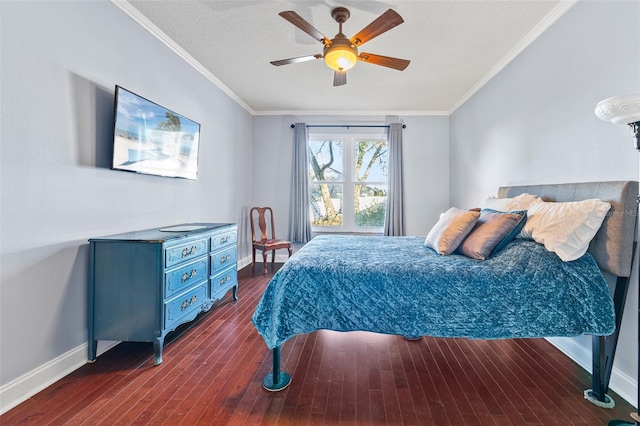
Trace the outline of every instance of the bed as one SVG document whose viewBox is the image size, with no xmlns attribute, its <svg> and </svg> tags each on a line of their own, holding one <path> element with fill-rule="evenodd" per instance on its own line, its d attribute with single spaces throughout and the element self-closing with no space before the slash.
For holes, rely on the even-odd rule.
<svg viewBox="0 0 640 426">
<path fill-rule="evenodd" d="M 629 279 L 633 257 L 638 187 L 637 182 L 625 181 L 503 187 L 498 189 L 498 197 L 507 198 L 526 193 L 540 196 L 543 200 L 562 202 L 597 198 L 612 205 L 586 254 L 573 261 L 565 262 L 536 242 L 517 238 L 510 242 L 498 253 L 483 262 L 460 255 L 442 256 L 424 246 L 424 237 L 377 237 L 336 235 L 316 237 L 287 261 L 269 283 L 253 315 L 253 323 L 273 353 L 273 370 L 262 382 L 267 390 L 282 390 L 290 381 L 290 376 L 280 370 L 280 346 L 293 336 L 323 329 L 339 331 L 367 331 L 416 338 L 423 336 L 483 339 L 522 338 L 593 335 L 593 387 L 586 395 L 592 402 L 607 405 L 610 401 L 607 391 Z M 603 276 L 603 272 L 616 276 L 613 296 Z"/>
</svg>

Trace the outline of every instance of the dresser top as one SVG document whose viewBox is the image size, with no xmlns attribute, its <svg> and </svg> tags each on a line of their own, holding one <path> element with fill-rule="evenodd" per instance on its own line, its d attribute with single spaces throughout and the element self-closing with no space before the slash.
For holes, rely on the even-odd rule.
<svg viewBox="0 0 640 426">
<path fill-rule="evenodd" d="M 192 237 L 216 231 L 224 231 L 224 228 L 235 229 L 238 225 L 234 223 L 185 223 L 187 224 L 171 225 L 164 227 L 128 232 L 109 236 L 90 238 L 89 241 L 130 241 L 153 242 L 165 242 L 165 241 Z"/>
</svg>

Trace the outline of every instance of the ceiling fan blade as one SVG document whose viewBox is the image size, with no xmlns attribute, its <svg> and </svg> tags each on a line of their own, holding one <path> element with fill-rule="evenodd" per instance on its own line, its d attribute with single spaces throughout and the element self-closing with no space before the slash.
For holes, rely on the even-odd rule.
<svg viewBox="0 0 640 426">
<path fill-rule="evenodd" d="M 278 66 L 290 64 L 303 62 L 315 59 L 319 59 L 322 58 L 322 54 L 315 54 L 317 55 L 312 55 L 300 57 L 286 59 L 274 61 L 269 62 L 273 65 Z"/>
<path fill-rule="evenodd" d="M 346 85 L 347 82 L 346 71 L 335 71 L 334 74 L 334 78 L 333 87 L 337 86 Z"/>
<path fill-rule="evenodd" d="M 355 46 L 360 46 L 377 36 L 387 31 L 404 22 L 402 18 L 398 13 L 391 9 L 390 8 L 358 33 L 349 39 Z"/>
<path fill-rule="evenodd" d="M 279 15 L 303 31 L 324 44 L 326 44 L 331 41 L 308 22 L 294 11 L 284 11 L 279 13 Z"/>
<path fill-rule="evenodd" d="M 410 64 L 410 61 L 408 60 L 385 56 L 362 52 L 358 57 L 359 61 L 367 62 L 373 64 L 387 67 L 402 71 Z"/>
</svg>

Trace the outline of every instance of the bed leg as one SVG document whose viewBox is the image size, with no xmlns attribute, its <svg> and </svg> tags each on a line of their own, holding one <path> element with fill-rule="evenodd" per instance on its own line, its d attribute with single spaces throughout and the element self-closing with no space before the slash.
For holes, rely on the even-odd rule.
<svg viewBox="0 0 640 426">
<path fill-rule="evenodd" d="M 273 359 L 272 372 L 266 375 L 263 380 L 263 387 L 269 391 L 276 392 L 284 389 L 290 384 L 291 378 L 289 374 L 280 370 L 280 346 L 276 346 L 272 351 L 273 355 Z"/>
<path fill-rule="evenodd" d="M 607 391 L 605 376 L 606 363 L 605 348 L 605 337 L 601 336 L 592 336 L 592 389 L 585 392 L 585 397 L 595 404 L 602 403 L 606 403 Z"/>
<path fill-rule="evenodd" d="M 607 395 L 618 339 L 629 283 L 629 277 L 617 277 L 613 298 L 616 320 L 616 329 L 610 336 L 592 336 L 592 389 L 585 391 L 585 398 L 591 402 L 599 406 L 610 408 L 614 406 L 614 402 L 612 398 Z"/>
</svg>

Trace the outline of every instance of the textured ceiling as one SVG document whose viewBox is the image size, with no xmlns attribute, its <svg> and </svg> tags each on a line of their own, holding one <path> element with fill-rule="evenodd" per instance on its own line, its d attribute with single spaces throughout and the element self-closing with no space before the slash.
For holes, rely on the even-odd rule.
<svg viewBox="0 0 640 426">
<path fill-rule="evenodd" d="M 265 1 L 251 0 L 219 1 L 111 0 L 193 64 L 253 114 L 434 114 L 451 112 L 576 2 L 572 1 L 519 0 L 437 1 Z M 334 6 L 346 6 L 352 15 L 343 26 L 343 33 L 350 38 L 390 7 L 398 12 L 406 22 L 368 42 L 360 51 L 412 60 L 410 66 L 403 72 L 360 62 L 347 75 L 347 85 L 333 88 L 333 72 L 320 60 L 275 67 L 269 61 L 322 53 L 322 45 L 277 14 L 285 10 L 295 11 L 330 39 L 338 32 L 338 25 L 329 15 Z"/>
</svg>

